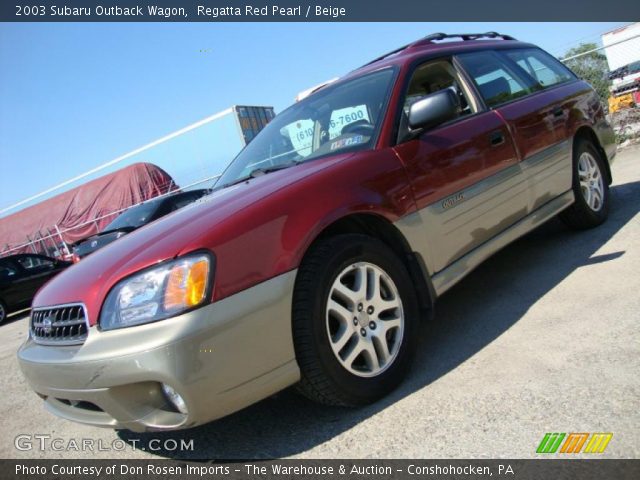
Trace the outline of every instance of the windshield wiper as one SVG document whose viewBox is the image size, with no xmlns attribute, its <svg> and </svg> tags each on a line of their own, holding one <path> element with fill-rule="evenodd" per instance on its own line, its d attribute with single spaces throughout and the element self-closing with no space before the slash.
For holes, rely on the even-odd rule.
<svg viewBox="0 0 640 480">
<path fill-rule="evenodd" d="M 222 185 L 218 188 L 223 189 L 235 185 L 266 174 L 281 170 L 300 164 L 302 162 L 299 160 L 294 160 L 289 162 L 288 162 L 267 167 L 259 167 L 254 169 L 247 175 Z"/>
</svg>

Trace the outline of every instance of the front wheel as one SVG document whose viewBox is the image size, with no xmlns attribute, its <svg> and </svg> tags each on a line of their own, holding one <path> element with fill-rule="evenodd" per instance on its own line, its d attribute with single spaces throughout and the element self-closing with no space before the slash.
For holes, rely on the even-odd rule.
<svg viewBox="0 0 640 480">
<path fill-rule="evenodd" d="M 560 218 L 570 227 L 576 229 L 585 229 L 592 228 L 601 224 L 607 219 L 609 208 L 609 189 L 607 180 L 604 175 L 605 169 L 604 161 L 606 161 L 592 143 L 586 140 L 582 140 L 577 143 L 574 153 L 573 164 L 573 187 L 575 198 L 575 203 L 560 214 Z"/>
<path fill-rule="evenodd" d="M 293 333 L 296 356 L 302 375 L 299 390 L 309 398 L 327 404 L 352 406 L 370 403 L 387 394 L 399 384 L 407 371 L 416 343 L 419 310 L 413 285 L 405 266 L 391 249 L 378 240 L 362 235 L 341 235 L 319 242 L 305 258 L 299 270 L 294 293 L 293 316 Z"/>
</svg>

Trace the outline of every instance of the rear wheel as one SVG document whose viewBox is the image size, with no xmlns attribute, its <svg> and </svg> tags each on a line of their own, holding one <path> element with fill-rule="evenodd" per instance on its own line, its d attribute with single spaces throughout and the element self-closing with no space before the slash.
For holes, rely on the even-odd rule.
<svg viewBox="0 0 640 480">
<path fill-rule="evenodd" d="M 293 332 L 296 355 L 302 374 L 299 390 L 311 399 L 328 404 L 354 406 L 372 402 L 387 394 L 399 384 L 407 370 L 415 347 L 419 312 L 414 289 L 406 268 L 391 249 L 378 240 L 362 235 L 341 235 L 320 242 L 305 258 L 299 270 L 294 294 L 293 317 Z"/>
<path fill-rule="evenodd" d="M 577 144 L 574 152 L 573 167 L 573 188 L 576 202 L 570 207 L 561 213 L 560 218 L 570 227 L 576 229 L 583 229 L 592 228 L 599 225 L 605 221 L 608 215 L 609 207 L 609 189 L 607 181 L 604 175 L 605 169 L 604 160 L 601 154 L 590 141 L 580 140 Z"/>
</svg>

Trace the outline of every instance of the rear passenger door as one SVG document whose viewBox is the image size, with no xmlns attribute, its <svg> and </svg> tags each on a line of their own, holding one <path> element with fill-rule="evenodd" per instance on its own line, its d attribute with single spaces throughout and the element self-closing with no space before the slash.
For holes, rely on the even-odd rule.
<svg viewBox="0 0 640 480">
<path fill-rule="evenodd" d="M 551 111 L 548 115 L 548 120 L 553 129 L 555 146 L 550 145 L 546 155 L 541 155 L 539 168 L 531 167 L 529 178 L 532 187 L 533 201 L 531 208 L 533 210 L 545 203 L 570 189 L 572 184 L 571 156 L 572 132 L 569 128 L 568 118 L 575 98 L 568 97 L 563 89 L 557 87 L 576 80 L 575 76 L 555 58 L 538 48 L 522 48 L 503 50 L 498 53 L 513 63 L 530 77 L 536 91 L 532 98 Z"/>
<path fill-rule="evenodd" d="M 562 99 L 550 92 L 525 69 L 520 64 L 526 65 L 521 49 L 478 52 L 459 55 L 458 59 L 475 84 L 487 107 L 496 112 L 507 124 L 514 139 L 521 166 L 522 174 L 528 185 L 528 204 L 527 209 L 529 213 L 571 188 L 571 167 L 570 158 L 571 146 L 563 134 L 559 134 L 566 120 L 566 110 L 562 104 Z M 540 63 L 535 63 L 535 67 L 528 61 L 534 74 Z"/>
</svg>

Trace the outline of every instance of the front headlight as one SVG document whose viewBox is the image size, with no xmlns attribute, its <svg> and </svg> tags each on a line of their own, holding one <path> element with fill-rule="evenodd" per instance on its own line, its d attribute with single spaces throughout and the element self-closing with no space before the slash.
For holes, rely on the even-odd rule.
<svg viewBox="0 0 640 480">
<path fill-rule="evenodd" d="M 133 275 L 117 284 L 109 293 L 102 309 L 99 322 L 102 330 L 107 330 L 143 324 L 171 317 L 200 305 L 206 301 L 210 290 L 212 262 L 211 255 L 200 253 L 196 255 L 192 254 Z"/>
</svg>

